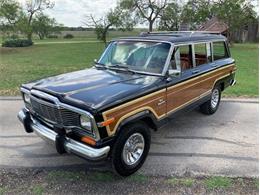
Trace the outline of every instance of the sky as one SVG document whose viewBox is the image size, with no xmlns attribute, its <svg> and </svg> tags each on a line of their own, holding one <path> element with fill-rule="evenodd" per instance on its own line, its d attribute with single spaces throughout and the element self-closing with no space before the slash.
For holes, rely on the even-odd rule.
<svg viewBox="0 0 260 195">
<path fill-rule="evenodd" d="M 52 9 L 46 10 L 43 12 L 45 13 L 52 17 L 56 19 L 58 23 L 64 24 L 66 26 L 73 27 L 84 26 L 83 21 L 84 21 L 84 17 L 87 15 L 93 14 L 96 18 L 99 18 L 105 15 L 105 13 L 116 6 L 117 0 L 50 0 L 55 3 L 55 5 Z M 25 4 L 26 0 L 19 0 L 19 2 L 23 5 Z"/>
<path fill-rule="evenodd" d="M 110 9 L 115 7 L 117 3 L 118 0 L 49 0 L 55 3 L 55 5 L 52 9 L 46 10 L 43 12 L 45 13 L 54 18 L 55 18 L 58 23 L 63 24 L 66 26 L 73 27 L 85 26 L 84 23 L 84 17 L 91 14 L 95 16 L 97 19 L 105 15 Z M 256 11 L 258 14 L 258 11 L 257 0 L 255 0 L 254 2 Z M 27 0 L 18 0 L 23 6 Z M 142 24 L 141 26 L 137 26 L 139 27 L 143 27 Z"/>
</svg>

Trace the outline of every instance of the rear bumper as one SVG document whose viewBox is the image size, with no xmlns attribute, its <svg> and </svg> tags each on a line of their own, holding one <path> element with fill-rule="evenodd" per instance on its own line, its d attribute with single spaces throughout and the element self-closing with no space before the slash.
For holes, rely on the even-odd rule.
<svg viewBox="0 0 260 195">
<path fill-rule="evenodd" d="M 60 139 L 60 136 L 54 131 L 46 126 L 43 125 L 35 120 L 32 121 L 29 112 L 24 109 L 22 109 L 18 114 L 19 119 L 24 125 L 26 132 L 31 133 L 29 132 L 34 132 L 46 141 L 51 142 L 56 145 L 56 150 L 60 153 L 61 150 L 65 150 L 66 152 L 71 153 L 92 161 L 102 160 L 106 158 L 110 150 L 110 146 L 106 146 L 102 148 L 94 148 L 81 143 L 65 136 L 63 136 L 63 139 Z M 57 147 L 62 147 L 62 149 L 58 148 Z"/>
<path fill-rule="evenodd" d="M 236 84 L 236 80 L 234 79 L 233 78 L 230 82 L 230 86 L 234 86 Z"/>
</svg>

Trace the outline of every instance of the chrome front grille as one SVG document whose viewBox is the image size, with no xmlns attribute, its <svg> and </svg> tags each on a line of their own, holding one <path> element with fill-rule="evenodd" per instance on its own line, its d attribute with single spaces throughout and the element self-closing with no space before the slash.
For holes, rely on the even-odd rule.
<svg viewBox="0 0 260 195">
<path fill-rule="evenodd" d="M 30 99 L 31 103 L 32 109 L 35 113 L 48 122 L 54 124 L 59 124 L 65 126 L 79 126 L 80 124 L 79 120 L 80 116 L 79 114 L 64 108 L 59 107 L 54 103 L 42 100 L 42 99 L 33 96 L 32 95 Z"/>
</svg>

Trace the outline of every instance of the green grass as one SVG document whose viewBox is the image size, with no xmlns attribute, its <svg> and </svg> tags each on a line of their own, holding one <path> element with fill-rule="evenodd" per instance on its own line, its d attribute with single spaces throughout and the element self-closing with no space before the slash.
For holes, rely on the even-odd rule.
<svg viewBox="0 0 260 195">
<path fill-rule="evenodd" d="M 103 43 L 96 42 L 94 43 L 71 43 L 61 44 L 57 43 L 49 44 L 37 44 L 31 47 L 25 48 L 0 48 L 0 76 L 1 80 L 0 85 L 0 95 L 19 95 L 19 86 L 24 83 L 46 77 L 63 73 L 82 69 L 90 67 L 93 63 L 93 60 L 99 57 L 104 49 Z M 224 94 L 226 96 L 246 96 L 253 97 L 258 96 L 258 77 L 259 73 L 258 66 L 258 44 L 236 44 L 231 48 L 231 52 L 236 61 L 237 67 L 238 67 L 236 79 L 238 84 L 234 87 L 228 89 Z M 90 37 L 78 36 L 74 39 L 65 40 L 63 39 L 47 39 L 42 41 L 36 40 L 39 42 L 54 42 L 58 41 L 63 42 L 96 40 L 93 35 L 87 35 Z M 127 35 L 127 33 L 123 34 L 118 32 L 112 32 L 111 38 L 112 37 Z M 136 34 L 138 32 L 130 32 Z"/>
<path fill-rule="evenodd" d="M 50 171 L 48 174 L 48 180 L 53 181 L 61 180 L 72 181 L 76 181 L 85 177 L 85 173 L 84 172 L 80 172 L 74 171 L 76 172 L 70 171 Z"/>
<path fill-rule="evenodd" d="M 4 187 L 0 187 L 0 195 L 4 195 L 5 194 L 6 190 Z"/>
<path fill-rule="evenodd" d="M 165 181 L 168 182 L 166 183 L 173 185 L 180 185 L 188 187 L 190 187 L 194 184 L 195 180 L 190 178 L 171 178 Z"/>
<path fill-rule="evenodd" d="M 259 49 L 258 44 L 236 44 L 231 48 L 231 52 L 232 56 L 236 61 L 237 69 L 236 77 L 237 83 L 234 87 L 229 87 L 224 94 L 227 96 L 245 96 L 254 97 L 258 96 L 258 92 L 259 64 Z"/>
<path fill-rule="evenodd" d="M 254 179 L 254 182 L 257 189 L 259 189 L 259 178 L 255 178 L 257 179 Z"/>
<path fill-rule="evenodd" d="M 144 175 L 138 174 L 137 173 L 132 175 L 127 178 L 129 181 L 136 182 L 147 182 L 149 179 L 149 177 Z"/>
<path fill-rule="evenodd" d="M 116 177 L 111 173 L 109 172 L 92 172 L 86 173 L 82 171 L 79 172 L 75 171 L 52 171 L 48 173 L 48 180 L 55 182 L 56 181 L 73 181 L 84 180 L 98 182 L 109 182 L 114 181 Z"/>
<path fill-rule="evenodd" d="M 104 45 L 101 43 L 77 43 L 73 44 L 61 44 L 39 45 L 35 45 L 31 47 L 25 48 L 0 48 L 1 53 L 0 66 L 0 76 L 1 80 L 0 85 L 0 95 L 15 95 L 19 94 L 18 89 L 21 84 L 30 81 L 42 78 L 49 76 L 77 70 L 86 68 L 90 67 L 94 59 L 99 57 L 101 53 L 104 49 Z"/>
<path fill-rule="evenodd" d="M 87 180 L 95 182 L 110 182 L 115 180 L 116 179 L 115 175 L 111 174 L 113 173 L 107 172 L 93 172 L 89 173 L 86 177 Z"/>
<path fill-rule="evenodd" d="M 232 179 L 225 177 L 215 176 L 217 177 L 212 177 L 205 180 L 204 183 L 207 188 L 207 189 L 211 190 L 216 189 L 224 189 L 230 187 L 232 184 Z"/>
<path fill-rule="evenodd" d="M 33 186 L 31 190 L 32 192 L 32 194 L 37 195 L 42 195 L 44 192 L 44 188 L 40 185 L 37 185 Z"/>
</svg>

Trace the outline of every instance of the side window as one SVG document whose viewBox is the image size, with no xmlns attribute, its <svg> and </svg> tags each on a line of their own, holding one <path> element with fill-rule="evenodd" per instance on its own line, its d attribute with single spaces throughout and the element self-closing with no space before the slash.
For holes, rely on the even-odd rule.
<svg viewBox="0 0 260 195">
<path fill-rule="evenodd" d="M 210 44 L 208 43 L 199 43 L 201 44 L 196 44 L 194 45 L 195 55 L 195 60 L 196 66 L 200 66 L 200 65 L 208 63 L 212 61 L 211 50 Z"/>
<path fill-rule="evenodd" d="M 228 55 L 226 47 L 225 42 L 221 41 L 223 42 L 213 42 L 213 56 L 214 60 L 216 60 L 223 59 L 228 57 Z"/>
<path fill-rule="evenodd" d="M 171 66 L 170 68 L 175 69 L 181 69 L 182 71 L 193 68 L 192 59 L 192 49 L 191 45 L 185 45 L 181 46 L 176 46 L 174 52 L 173 57 L 172 55 Z"/>
</svg>

